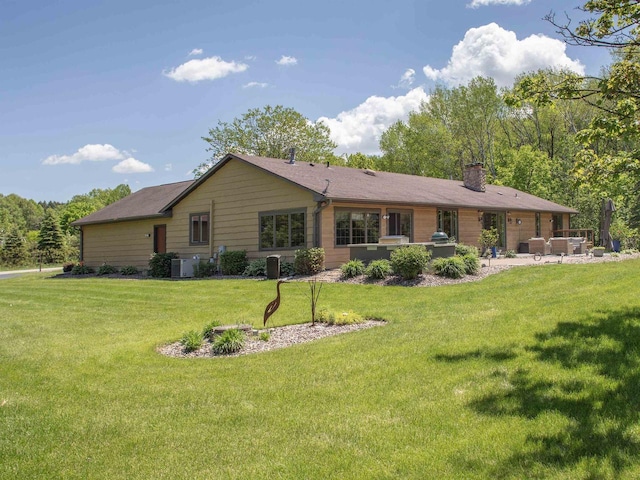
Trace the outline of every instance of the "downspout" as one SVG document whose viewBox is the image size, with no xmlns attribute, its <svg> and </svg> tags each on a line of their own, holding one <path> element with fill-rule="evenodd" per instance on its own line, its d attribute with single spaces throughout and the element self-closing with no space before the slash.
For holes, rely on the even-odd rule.
<svg viewBox="0 0 640 480">
<path fill-rule="evenodd" d="M 332 204 L 332 199 L 325 199 L 317 202 L 317 206 L 313 213 L 314 217 L 314 234 L 313 247 L 321 247 L 321 212 Z"/>
</svg>

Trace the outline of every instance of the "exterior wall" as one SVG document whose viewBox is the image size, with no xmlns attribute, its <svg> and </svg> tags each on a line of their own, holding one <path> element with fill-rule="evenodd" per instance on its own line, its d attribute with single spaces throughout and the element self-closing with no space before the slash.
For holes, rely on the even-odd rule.
<svg viewBox="0 0 640 480">
<path fill-rule="evenodd" d="M 171 218 L 157 218 L 157 219 L 133 221 L 93 225 L 86 225 L 82 227 L 83 247 L 83 260 L 85 264 L 94 268 L 106 263 L 118 267 L 132 265 L 142 269 L 148 269 L 148 261 L 153 252 L 153 240 L 154 225 L 169 223 Z"/>
<path fill-rule="evenodd" d="M 293 261 L 294 249 L 259 250 L 259 212 L 299 209 L 306 209 L 306 236 L 307 248 L 313 246 L 314 211 L 317 205 L 311 193 L 256 168 L 232 159 L 206 181 L 173 208 L 172 222 L 167 224 L 167 251 L 177 252 L 181 258 L 188 258 L 198 254 L 203 260 L 217 255 L 220 247 L 224 246 L 229 250 L 246 250 L 249 260 L 274 254 L 282 255 L 282 261 Z M 189 245 L 189 230 L 190 214 L 210 212 L 210 238 L 209 245 Z"/>
</svg>

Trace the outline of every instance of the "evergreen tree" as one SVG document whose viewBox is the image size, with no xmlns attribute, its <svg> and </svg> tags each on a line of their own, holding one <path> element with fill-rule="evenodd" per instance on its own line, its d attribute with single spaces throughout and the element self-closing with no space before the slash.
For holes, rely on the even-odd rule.
<svg viewBox="0 0 640 480">
<path fill-rule="evenodd" d="M 64 256 L 64 238 L 59 223 L 58 219 L 54 211 L 50 209 L 45 214 L 39 234 L 38 239 L 38 249 L 42 254 L 42 258 L 45 263 L 53 263 L 61 261 Z"/>
<path fill-rule="evenodd" d="M 28 253 L 24 239 L 17 228 L 13 228 L 7 236 L 1 252 L 1 258 L 4 263 L 10 265 L 17 265 L 24 264 L 28 258 Z"/>
</svg>

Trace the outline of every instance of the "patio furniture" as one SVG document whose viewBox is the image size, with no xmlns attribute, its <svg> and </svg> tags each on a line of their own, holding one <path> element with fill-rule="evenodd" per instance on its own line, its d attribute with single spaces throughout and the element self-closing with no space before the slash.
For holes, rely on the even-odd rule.
<svg viewBox="0 0 640 480">
<path fill-rule="evenodd" d="M 569 237 L 569 239 L 573 247 L 573 254 L 586 254 L 587 250 L 587 242 L 585 238 L 583 237 Z"/>
<path fill-rule="evenodd" d="M 555 255 L 563 254 L 568 255 L 573 254 L 573 245 L 568 237 L 554 237 L 550 238 L 549 242 L 551 246 L 551 253 Z"/>
<path fill-rule="evenodd" d="M 530 238 L 528 241 L 528 252 L 534 254 L 547 255 L 551 253 L 551 248 L 550 244 L 546 242 L 544 238 Z"/>
</svg>

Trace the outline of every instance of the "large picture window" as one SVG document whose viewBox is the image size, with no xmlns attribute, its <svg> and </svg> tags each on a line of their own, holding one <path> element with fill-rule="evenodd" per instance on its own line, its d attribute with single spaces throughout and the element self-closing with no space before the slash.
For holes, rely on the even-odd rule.
<svg viewBox="0 0 640 480">
<path fill-rule="evenodd" d="M 352 244 L 377 243 L 379 239 L 380 231 L 380 213 L 377 211 L 339 211 L 335 211 L 335 239 L 336 245 L 340 246 Z"/>
<path fill-rule="evenodd" d="M 209 244 L 209 213 L 190 214 L 190 243 L 194 245 Z"/>
<path fill-rule="evenodd" d="M 483 216 L 483 229 L 490 230 L 488 229 L 495 228 L 498 233 L 498 243 L 497 247 L 504 248 L 506 247 L 506 216 L 505 212 L 485 212 Z"/>
<path fill-rule="evenodd" d="M 284 249 L 296 247 L 304 247 L 306 243 L 305 240 L 305 211 L 293 211 L 291 212 L 270 212 L 260 213 L 260 249 L 264 250 L 275 249 Z"/>
<path fill-rule="evenodd" d="M 457 210 L 444 210 L 438 209 L 438 230 L 439 230 L 447 234 L 448 237 L 458 239 L 458 214 Z"/>
</svg>

